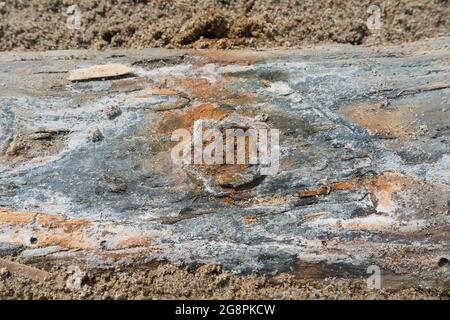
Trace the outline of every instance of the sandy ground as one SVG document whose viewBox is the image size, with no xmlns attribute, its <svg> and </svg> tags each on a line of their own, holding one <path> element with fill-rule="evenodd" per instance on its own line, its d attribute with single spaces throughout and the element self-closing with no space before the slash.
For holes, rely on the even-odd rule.
<svg viewBox="0 0 450 320">
<path fill-rule="evenodd" d="M 42 50 L 88 48 L 94 49 L 159 47 L 174 48 L 186 47 L 193 48 L 251 48 L 298 47 L 323 43 L 379 44 L 407 42 L 450 33 L 450 6 L 447 0 L 387 0 L 383 1 L 365 0 L 314 0 L 296 1 L 266 0 L 262 1 L 234 0 L 153 0 L 80 0 L 2 0 L 0 4 L 0 50 Z M 81 11 L 80 28 L 72 30 L 67 27 L 67 21 L 75 15 L 68 16 L 66 8 L 77 2 Z M 368 29 L 367 22 L 370 17 L 376 17 L 375 11 L 368 12 L 369 6 L 379 4 L 381 29 Z"/>
<path fill-rule="evenodd" d="M 155 268 L 142 268 L 106 270 L 92 270 L 87 272 L 64 266 L 52 266 L 48 280 L 44 282 L 36 282 L 4 272 L 0 272 L 0 299 L 448 299 L 450 292 L 439 289 L 391 289 L 369 290 L 365 279 L 344 279 L 328 278 L 320 280 L 302 280 L 285 273 L 274 276 L 236 276 L 223 271 L 218 265 L 212 265 L 202 266 L 195 269 L 177 267 L 169 265 L 160 265 Z"/>
</svg>

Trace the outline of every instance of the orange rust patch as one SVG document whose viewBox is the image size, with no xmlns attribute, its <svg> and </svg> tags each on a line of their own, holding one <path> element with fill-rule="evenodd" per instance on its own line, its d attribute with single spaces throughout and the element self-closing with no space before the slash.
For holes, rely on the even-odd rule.
<svg viewBox="0 0 450 320">
<path fill-rule="evenodd" d="M 400 189 L 403 184 L 410 182 L 411 178 L 388 172 L 386 172 L 381 175 L 374 177 L 357 180 L 352 180 L 332 183 L 328 186 L 322 186 L 316 189 L 302 191 L 298 192 L 299 197 L 304 198 L 325 195 L 335 191 L 352 190 L 366 190 L 370 193 L 373 206 L 380 212 L 390 212 L 394 210 L 395 206 L 394 193 Z"/>
<path fill-rule="evenodd" d="M 450 195 L 450 189 L 444 185 L 428 183 L 414 178 L 397 173 L 391 172 L 385 172 L 381 175 L 353 180 L 332 183 L 327 186 L 321 186 L 315 189 L 298 191 L 298 197 L 303 198 L 328 195 L 330 192 L 345 190 L 365 190 L 370 194 L 370 198 L 375 209 L 379 212 L 385 213 L 398 212 L 396 213 L 406 212 L 410 215 L 414 212 L 422 216 L 428 212 L 441 213 L 445 213 L 448 209 L 447 200 Z M 397 211 L 402 208 L 405 210 Z"/>
<path fill-rule="evenodd" d="M 236 200 L 231 196 L 226 196 L 228 197 L 224 197 L 220 199 L 222 202 L 228 205 L 232 206 L 236 204 Z"/>
<path fill-rule="evenodd" d="M 133 248 L 146 246 L 151 244 L 152 243 L 152 239 L 147 236 L 137 235 L 135 236 L 131 236 L 124 238 L 120 240 L 115 244 L 114 249 L 120 249 Z"/>
<path fill-rule="evenodd" d="M 227 173 L 225 174 L 220 174 L 216 176 L 216 179 L 215 179 L 218 184 L 222 186 L 232 185 L 234 183 L 239 182 L 243 179 L 242 178 L 240 175 Z"/>
<path fill-rule="evenodd" d="M 385 212 L 389 212 L 394 209 L 395 203 L 393 196 L 394 192 L 400 189 L 403 180 L 404 183 L 407 178 L 405 178 L 393 173 L 386 172 L 382 175 L 377 177 L 366 184 L 367 189 L 370 191 L 373 204 L 377 211 Z"/>
<path fill-rule="evenodd" d="M 428 132 L 422 132 L 419 127 L 424 126 L 430 129 L 436 129 L 442 127 L 450 126 L 450 117 L 445 113 L 445 109 L 432 108 L 428 105 L 404 105 L 393 108 L 386 107 L 383 103 L 373 104 L 369 104 L 365 103 L 360 105 L 346 107 L 340 111 L 343 116 L 352 122 L 368 130 L 370 134 L 384 138 L 395 138 L 406 139 L 412 136 L 418 135 L 431 134 Z"/>
<path fill-rule="evenodd" d="M 255 224 L 257 220 L 256 217 L 257 216 L 251 215 L 245 215 L 243 218 L 244 221 L 246 225 L 251 225 Z"/>
<path fill-rule="evenodd" d="M 448 214 L 448 208 L 447 200 L 450 196 L 450 187 L 437 183 L 429 183 L 416 178 L 392 172 L 384 172 L 383 174 L 365 182 L 365 187 L 370 193 L 372 201 L 377 211 L 387 213 L 396 211 L 402 208 L 398 213 L 404 213 L 411 217 L 411 214 L 417 214 L 419 219 L 425 217 L 432 213 L 437 214 Z"/>
<path fill-rule="evenodd" d="M 36 218 L 36 223 L 41 226 L 47 228 L 53 228 L 58 227 L 63 221 L 64 223 L 64 217 L 60 215 L 38 215 Z"/>
<path fill-rule="evenodd" d="M 167 96 L 174 95 L 186 98 L 186 94 L 183 93 L 173 88 L 165 88 L 157 86 L 153 86 L 155 87 L 150 87 L 140 92 L 140 94 L 137 98 L 147 98 L 150 96 L 154 95 L 158 95 Z"/>
<path fill-rule="evenodd" d="M 70 233 L 65 232 L 57 233 L 53 231 L 49 235 L 48 230 L 44 231 L 36 230 L 35 233 L 38 239 L 38 247 L 59 246 L 63 248 L 70 249 L 93 249 L 93 244 L 89 242 L 88 238 L 88 234 L 87 230 L 77 230 Z"/>
<path fill-rule="evenodd" d="M 182 128 L 192 130 L 195 121 L 200 119 L 204 119 L 221 120 L 231 113 L 231 111 L 227 109 L 217 107 L 212 104 L 207 103 L 189 108 L 186 112 L 181 114 L 176 112 L 167 112 L 164 118 L 166 119 L 159 123 L 157 128 L 157 132 L 163 134 L 171 134 L 174 130 Z"/>
<path fill-rule="evenodd" d="M 364 104 L 345 108 L 343 111 L 344 116 L 351 121 L 368 130 L 371 134 L 382 137 L 389 138 L 404 138 L 414 133 L 414 128 L 408 126 L 414 119 L 413 115 L 415 107 L 406 107 L 394 110 L 388 110 L 383 108 L 381 104 L 377 104 L 373 105 L 369 104 Z"/>
<path fill-rule="evenodd" d="M 24 226 L 28 225 L 33 227 L 33 232 L 38 239 L 38 247 L 54 246 L 55 245 L 70 249 L 91 248 L 87 241 L 89 228 L 86 228 L 92 224 L 88 221 L 84 220 L 66 220 L 63 216 L 33 213 L 18 213 L 6 208 L 0 208 L 0 224 L 3 224 L 15 226 Z M 19 237 L 11 239 L 16 242 L 21 242 Z"/>
<path fill-rule="evenodd" d="M 237 164 L 231 165 L 230 163 L 226 165 L 195 165 L 195 168 L 202 169 L 205 174 L 212 176 L 216 176 L 218 180 L 224 181 L 233 179 L 236 174 L 245 172 L 249 167 L 251 165 L 243 164 Z"/>
<path fill-rule="evenodd" d="M 322 186 L 317 189 L 307 190 L 301 191 L 298 193 L 301 198 L 313 197 L 315 196 L 328 194 L 329 192 L 329 188 L 325 186 Z"/>
<path fill-rule="evenodd" d="M 86 220 L 67 220 L 61 215 L 55 215 L 39 214 L 36 218 L 36 225 L 42 227 L 51 229 L 56 228 L 62 228 L 66 232 L 71 232 L 82 227 L 90 226 L 92 223 Z"/>
<path fill-rule="evenodd" d="M 257 99 L 252 94 L 246 93 L 236 93 L 229 90 L 225 87 L 225 80 L 220 80 L 212 83 L 205 79 L 184 78 L 176 81 L 176 86 L 178 86 L 189 92 L 189 96 L 194 99 L 198 99 L 206 102 L 210 102 L 234 104 L 240 104 L 240 105 L 253 103 Z"/>
<path fill-rule="evenodd" d="M 298 192 L 299 197 L 303 198 L 327 195 L 328 194 L 335 191 L 352 190 L 367 190 L 370 194 L 373 205 L 379 212 L 392 212 L 395 208 L 395 200 L 394 198 L 395 192 L 401 190 L 406 185 L 411 185 L 412 178 L 389 172 L 386 172 L 381 175 L 373 177 L 357 180 L 352 180 L 333 183 L 327 186 L 322 186 L 316 189 L 306 190 Z"/>
<path fill-rule="evenodd" d="M 162 95 L 179 95 L 182 94 L 178 91 L 174 89 L 170 88 L 166 88 L 156 87 L 157 88 L 153 88 L 153 94 Z"/>
<path fill-rule="evenodd" d="M 84 220 L 65 220 L 61 225 L 61 226 L 64 230 L 64 231 L 69 233 L 74 231 L 91 225 L 91 222 Z"/>
<path fill-rule="evenodd" d="M 231 94 L 227 89 L 225 89 L 222 82 L 218 81 L 214 83 L 210 83 L 207 79 L 199 79 L 188 78 L 180 80 L 179 85 L 183 88 L 189 91 L 195 98 L 214 102 L 225 98 Z"/>
<path fill-rule="evenodd" d="M 325 195 L 330 193 L 334 191 L 347 190 L 356 190 L 361 188 L 359 182 L 355 181 L 346 181 L 342 182 L 335 182 L 328 186 L 322 186 L 316 189 L 300 191 L 298 194 L 301 198 L 314 197 L 314 196 Z"/>
<path fill-rule="evenodd" d="M 24 225 L 32 223 L 36 217 L 37 213 L 22 213 L 14 212 L 8 208 L 4 208 L 0 207 L 0 224 L 15 225 Z"/>
<path fill-rule="evenodd" d="M 359 182 L 352 180 L 353 181 L 349 181 L 339 182 L 333 183 L 331 189 L 334 190 L 356 190 L 361 188 L 361 186 Z"/>
<path fill-rule="evenodd" d="M 86 220 L 67 220 L 61 216 L 39 215 L 36 220 L 36 226 L 34 227 L 34 231 L 38 239 L 38 245 L 41 247 L 57 245 L 64 248 L 73 249 L 83 249 L 92 248 L 92 244 L 89 244 L 87 239 L 89 238 L 88 231 L 92 223 Z"/>
<path fill-rule="evenodd" d="M 230 112 L 229 110 L 218 108 L 211 104 L 202 104 L 188 111 L 184 120 L 190 125 L 192 125 L 194 121 L 201 119 L 208 119 L 221 120 L 227 116 Z"/>
</svg>

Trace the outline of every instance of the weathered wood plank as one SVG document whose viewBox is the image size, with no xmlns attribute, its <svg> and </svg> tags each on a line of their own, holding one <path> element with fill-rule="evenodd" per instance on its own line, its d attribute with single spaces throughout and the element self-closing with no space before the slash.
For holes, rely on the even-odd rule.
<svg viewBox="0 0 450 320">
<path fill-rule="evenodd" d="M 69 73 L 68 79 L 71 81 L 80 81 L 96 79 L 103 79 L 129 75 L 135 72 L 135 69 L 126 66 L 122 64 L 107 64 L 103 65 L 98 65 L 87 68 L 83 68 L 71 70 Z"/>
<path fill-rule="evenodd" d="M 32 267 L 4 259 L 0 258 L 0 268 L 5 268 L 10 272 L 14 274 L 19 275 L 26 278 L 37 281 L 45 281 L 45 280 L 49 275 L 49 273 L 43 270 L 42 270 Z"/>
<path fill-rule="evenodd" d="M 48 257 L 86 259 L 97 264 L 128 263 L 162 260 L 184 264 L 217 262 L 236 273 L 293 271 L 301 277 L 304 266 L 321 262 L 331 265 L 348 266 L 359 274 L 372 264 L 390 272 L 438 281 L 448 276 L 448 270 L 438 264 L 441 258 L 449 256 L 450 143 L 449 76 L 449 38 L 443 38 L 396 47 L 368 48 L 344 46 L 288 51 L 247 51 L 225 52 L 216 51 L 124 50 L 109 52 L 78 51 L 43 53 L 0 53 L 0 204 L 9 209 L 0 214 L 0 243 L 19 244 L 30 250 L 59 246 L 62 252 L 49 252 Z M 192 130 L 195 121 L 200 119 L 222 130 L 235 127 L 276 129 L 280 130 L 280 165 L 277 175 L 263 175 L 259 165 L 176 165 L 171 161 L 172 131 L 182 128 Z M 70 82 L 68 78 L 69 71 L 112 63 L 130 66 L 136 70 L 131 77 Z M 31 244 L 30 235 L 38 239 Z M 22 257 L 32 258 L 29 251 Z"/>
</svg>

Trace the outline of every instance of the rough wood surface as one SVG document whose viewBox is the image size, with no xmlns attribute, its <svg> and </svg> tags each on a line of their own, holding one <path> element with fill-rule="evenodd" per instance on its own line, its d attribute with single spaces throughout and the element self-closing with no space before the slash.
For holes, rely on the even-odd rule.
<svg viewBox="0 0 450 320">
<path fill-rule="evenodd" d="M 126 66 L 122 64 L 108 64 L 104 65 L 100 65 L 94 66 L 87 68 L 76 69 L 69 71 L 69 75 L 68 79 L 71 81 L 81 81 L 95 79 L 111 78 L 115 77 L 128 75 L 134 73 L 135 69 Z"/>
<path fill-rule="evenodd" d="M 96 267 L 126 263 L 143 263 L 158 260 L 179 264 L 197 264 L 217 262 L 236 273 L 289 271 L 301 277 L 345 276 L 350 277 L 365 275 L 367 266 L 377 264 L 388 278 L 414 285 L 448 286 L 450 180 L 449 39 L 444 38 L 395 47 L 367 48 L 344 46 L 288 51 L 175 51 L 155 49 L 99 52 L 87 51 L 69 51 L 34 53 L 0 53 L 0 241 L 0 254 L 18 256 L 19 261 L 38 259 L 77 259 Z M 176 128 L 190 128 L 196 119 L 208 119 L 221 123 L 233 121 L 249 126 L 261 124 L 280 130 L 281 165 L 278 175 L 260 176 L 255 166 L 175 166 L 170 160 L 170 136 Z M 119 62 L 136 70 L 131 76 L 70 83 L 69 70 Z M 245 184 L 235 177 L 245 176 Z"/>
<path fill-rule="evenodd" d="M 26 278 L 37 281 L 45 281 L 49 274 L 48 272 L 32 267 L 4 259 L 0 258 L 0 268 L 4 268 L 8 270 L 8 272 L 25 277 Z"/>
</svg>

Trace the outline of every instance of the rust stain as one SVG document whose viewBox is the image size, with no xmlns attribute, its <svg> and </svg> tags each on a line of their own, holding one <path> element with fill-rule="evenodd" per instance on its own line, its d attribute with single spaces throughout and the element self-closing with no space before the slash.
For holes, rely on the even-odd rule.
<svg viewBox="0 0 450 320">
<path fill-rule="evenodd" d="M 204 100 L 211 101 L 216 101 L 221 100 L 225 98 L 231 94 L 229 90 L 226 89 L 221 81 L 219 81 L 212 83 L 205 79 L 186 78 L 179 80 L 179 86 L 190 92 L 193 97 Z"/>
<path fill-rule="evenodd" d="M 446 186 L 434 183 L 430 183 L 408 176 L 392 172 L 384 172 L 379 175 L 346 181 L 336 182 L 313 189 L 298 191 L 298 197 L 303 198 L 325 196 L 333 192 L 338 191 L 350 190 L 359 191 L 364 190 L 369 194 L 373 205 L 377 212 L 386 213 L 398 212 L 403 211 L 410 214 L 415 211 L 420 217 L 428 212 L 443 213 L 448 212 L 448 206 L 446 200 L 450 195 L 450 189 Z"/>
<path fill-rule="evenodd" d="M 236 205 L 236 200 L 231 196 L 227 196 L 222 198 L 221 199 L 221 200 L 224 204 L 229 205 L 231 206 Z"/>
<path fill-rule="evenodd" d="M 28 240 L 28 235 L 31 230 L 37 241 L 33 247 L 41 247 L 58 246 L 63 249 L 78 250 L 90 250 L 101 249 L 101 239 L 105 239 L 108 235 L 113 241 L 113 246 L 114 250 L 135 248 L 138 247 L 147 247 L 152 244 L 152 238 L 147 235 L 139 233 L 130 234 L 126 232 L 117 233 L 105 228 L 97 233 L 95 223 L 87 220 L 77 219 L 67 219 L 62 215 L 52 215 L 41 213 L 19 213 L 7 208 L 0 207 L 0 225 L 6 225 L 16 227 L 8 239 L 11 243 L 15 243 L 29 245 Z"/>
<path fill-rule="evenodd" d="M 85 220 L 68 220 L 62 215 L 58 215 L 38 214 L 36 218 L 36 226 L 51 229 L 58 228 L 62 229 L 66 232 L 70 233 L 75 231 L 81 228 L 87 227 L 92 225 L 91 221 Z"/>
<path fill-rule="evenodd" d="M 357 181 L 355 181 L 351 180 L 353 181 L 349 181 L 337 182 L 333 183 L 328 186 L 322 186 L 318 187 L 320 188 L 307 190 L 299 191 L 298 194 L 300 198 L 315 197 L 315 196 L 326 195 L 334 191 L 349 190 L 356 190 L 361 188 L 361 184 Z"/>
<path fill-rule="evenodd" d="M 205 102 L 244 105 L 253 103 L 256 101 L 256 97 L 252 94 L 247 92 L 233 92 L 226 88 L 227 79 L 223 79 L 212 82 L 203 78 L 198 79 L 196 78 L 188 77 L 175 80 L 175 87 L 180 88 L 184 92 L 188 92 L 191 99 L 197 99 Z"/>
<path fill-rule="evenodd" d="M 37 245 L 39 247 L 53 246 L 57 245 L 63 248 L 76 249 L 81 249 L 92 248 L 92 244 L 88 241 L 89 237 L 89 228 L 93 224 L 86 220 L 68 220 L 60 215 L 51 215 L 40 213 L 19 213 L 7 208 L 0 208 L 0 225 L 19 226 L 25 227 L 26 226 L 32 227 L 33 233 L 38 240 Z M 18 235 L 11 238 L 12 242 L 21 242 L 21 237 Z"/>
<path fill-rule="evenodd" d="M 189 110 L 184 118 L 184 120 L 188 125 L 192 125 L 196 120 L 203 119 L 208 119 L 221 120 L 225 118 L 230 112 L 230 110 L 219 108 L 211 104 L 205 103 L 207 104 L 202 104 L 193 108 Z"/>
<path fill-rule="evenodd" d="M 215 182 L 222 186 L 230 186 L 234 183 L 239 182 L 241 179 L 242 178 L 238 175 L 230 173 L 225 173 L 227 174 L 220 174 L 215 177 Z"/>
<path fill-rule="evenodd" d="M 123 249 L 141 247 L 147 246 L 153 243 L 151 237 L 143 235 L 131 235 L 133 236 L 128 236 L 120 240 L 114 245 L 114 249 Z"/>
<path fill-rule="evenodd" d="M 81 228 L 84 228 L 92 225 L 91 222 L 84 220 L 65 220 L 61 225 L 65 232 L 73 232 Z"/>
<path fill-rule="evenodd" d="M 157 86 L 153 86 L 145 89 L 141 91 L 139 96 L 137 97 L 140 98 L 147 98 L 154 95 L 171 96 L 171 95 L 178 96 L 185 98 L 187 98 L 186 94 L 174 88 L 163 87 Z"/>
<path fill-rule="evenodd" d="M 444 108 L 439 109 L 433 106 L 423 104 L 409 105 L 404 105 L 393 107 L 386 106 L 386 103 L 382 103 L 371 104 L 365 103 L 360 105 L 345 107 L 340 112 L 345 118 L 361 127 L 365 128 L 372 135 L 382 138 L 391 139 L 398 138 L 404 140 L 415 136 L 430 135 L 429 129 L 435 129 L 444 128 L 450 126 L 450 117 L 446 114 L 447 110 Z"/>
<path fill-rule="evenodd" d="M 321 186 L 315 189 L 303 190 L 298 192 L 299 198 L 304 198 L 328 195 L 333 192 L 337 191 L 354 190 L 354 191 L 363 190 L 370 192 L 371 197 L 374 207 L 383 212 L 387 212 L 394 208 L 393 193 L 398 189 L 396 181 L 398 178 L 396 174 L 384 173 L 382 175 L 374 177 L 355 180 L 344 181 L 331 183 L 330 185 L 325 186 Z"/>
<path fill-rule="evenodd" d="M 58 246 L 67 249 L 91 249 L 94 247 L 92 243 L 89 238 L 88 231 L 89 230 L 83 229 L 68 233 L 62 230 L 54 231 L 49 232 L 48 230 L 36 230 L 35 232 L 38 239 L 38 247 Z"/>
<path fill-rule="evenodd" d="M 385 212 L 389 212 L 395 209 L 394 193 L 400 189 L 401 185 L 407 178 L 402 177 L 394 173 L 386 172 L 382 175 L 378 176 L 374 179 L 369 181 L 366 185 L 366 187 L 370 192 L 372 201 L 374 206 L 378 211 Z"/>
<path fill-rule="evenodd" d="M 254 225 L 256 223 L 257 219 L 255 215 L 245 215 L 243 218 L 244 221 L 246 225 Z"/>
<path fill-rule="evenodd" d="M 37 245 L 40 247 L 52 246 L 57 245 L 64 248 L 73 249 L 87 249 L 92 248 L 92 241 L 89 240 L 89 231 L 92 223 L 86 220 L 68 220 L 61 216 L 42 215 L 37 216 L 36 224 L 33 229 L 38 239 Z"/>
<path fill-rule="evenodd" d="M 387 110 L 380 104 L 364 104 L 362 105 L 354 106 L 346 108 L 343 111 L 344 116 L 351 121 L 368 130 L 370 134 L 385 138 L 405 138 L 414 133 L 414 128 L 408 126 L 414 119 L 413 113 L 414 113 L 415 106 L 407 107 L 395 110 Z"/>
<path fill-rule="evenodd" d="M 377 210 L 385 212 L 394 211 L 400 206 L 409 217 L 414 213 L 423 218 L 431 214 L 447 214 L 450 212 L 447 202 L 450 196 L 450 188 L 446 185 L 424 181 L 413 177 L 392 172 L 385 172 L 367 185 L 367 189 L 371 192 L 371 197 Z"/>
<path fill-rule="evenodd" d="M 200 119 L 204 119 L 217 120 L 219 121 L 223 119 L 231 113 L 231 111 L 227 109 L 218 107 L 212 104 L 208 103 L 204 103 L 190 108 L 185 112 L 181 113 L 171 111 L 166 113 L 162 121 L 158 124 L 157 129 L 157 133 L 162 134 L 171 134 L 174 130 L 182 128 L 192 130 L 195 121 Z"/>
<path fill-rule="evenodd" d="M 360 188 L 360 183 L 354 180 L 350 180 L 352 181 L 337 182 L 332 184 L 332 190 L 356 190 Z"/>
<path fill-rule="evenodd" d="M 64 223 L 64 217 L 60 215 L 43 215 L 41 214 L 37 216 L 36 219 L 37 224 L 43 227 L 48 228 L 55 228 L 59 226 L 63 221 Z"/>
<path fill-rule="evenodd" d="M 0 208 L 0 224 L 13 225 L 24 225 L 29 224 L 33 222 L 37 215 L 36 213 L 25 213 L 15 212 L 7 208 L 1 207 Z"/>
<path fill-rule="evenodd" d="M 320 188 L 310 190 L 306 190 L 298 192 L 300 198 L 315 197 L 313 196 L 325 195 L 329 193 L 329 188 L 325 186 L 318 187 Z"/>
<path fill-rule="evenodd" d="M 228 164 L 226 165 L 196 165 L 197 168 L 201 168 L 205 174 L 211 176 L 215 176 L 217 182 L 224 182 L 233 180 L 234 176 L 237 174 L 245 172 L 250 166 L 246 164 L 236 164 L 232 165 Z"/>
</svg>

